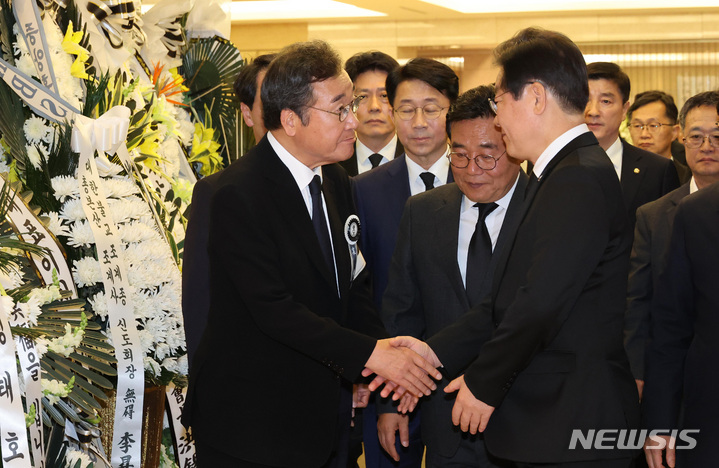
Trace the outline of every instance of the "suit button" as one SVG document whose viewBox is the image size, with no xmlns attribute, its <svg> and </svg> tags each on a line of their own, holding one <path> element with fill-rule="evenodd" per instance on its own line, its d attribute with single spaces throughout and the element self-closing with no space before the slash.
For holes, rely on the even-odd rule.
<svg viewBox="0 0 719 468">
<path fill-rule="evenodd" d="M 494 324 L 493 324 L 496 329 L 499 325 L 499 322 L 494 322 Z"/>
</svg>

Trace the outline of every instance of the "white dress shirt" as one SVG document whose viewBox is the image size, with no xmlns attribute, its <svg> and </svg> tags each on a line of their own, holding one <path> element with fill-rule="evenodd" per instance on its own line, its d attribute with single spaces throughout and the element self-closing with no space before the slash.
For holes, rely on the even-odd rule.
<svg viewBox="0 0 719 468">
<path fill-rule="evenodd" d="M 372 169 L 372 164 L 368 157 L 375 153 L 365 145 L 358 139 L 356 141 L 356 154 L 357 158 L 358 174 L 361 174 Z M 392 160 L 396 152 L 397 144 L 398 140 L 396 135 L 394 135 L 390 142 L 377 153 L 383 156 L 379 165 L 382 165 Z"/>
<path fill-rule="evenodd" d="M 425 191 L 426 187 L 419 174 L 426 172 L 431 172 L 435 177 L 434 186 L 435 188 L 446 184 L 449 171 L 449 159 L 446 157 L 449 152 L 449 146 L 443 155 L 427 170 L 415 162 L 405 155 L 405 160 L 407 165 L 410 189 L 411 196 Z"/>
<path fill-rule="evenodd" d="M 472 206 L 476 204 L 463 195 L 461 206 L 457 255 L 457 260 L 463 282 L 466 288 L 466 272 L 469 244 L 476 227 L 479 215 L 479 208 Z M 500 199 L 494 202 L 499 206 L 489 214 L 485 220 L 492 244 L 492 252 L 495 249 L 500 231 L 512 197 L 516 188 L 519 178 L 519 174 L 513 185 L 507 193 Z"/>
</svg>

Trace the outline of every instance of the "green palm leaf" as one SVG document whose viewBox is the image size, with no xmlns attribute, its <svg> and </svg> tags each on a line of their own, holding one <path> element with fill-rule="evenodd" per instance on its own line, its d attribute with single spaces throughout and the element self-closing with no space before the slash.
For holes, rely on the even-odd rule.
<svg viewBox="0 0 719 468">
<path fill-rule="evenodd" d="M 211 117 L 218 140 L 223 147 L 222 152 L 225 165 L 239 157 L 236 142 L 238 131 L 237 113 L 239 105 L 234 92 L 233 85 L 243 63 L 240 52 L 231 42 L 217 36 L 212 38 L 200 38 L 192 39 L 183 58 L 181 73 L 185 79 L 185 84 L 189 89 L 190 104 L 199 117 L 201 121 L 205 121 L 205 105 L 210 111 Z"/>
</svg>

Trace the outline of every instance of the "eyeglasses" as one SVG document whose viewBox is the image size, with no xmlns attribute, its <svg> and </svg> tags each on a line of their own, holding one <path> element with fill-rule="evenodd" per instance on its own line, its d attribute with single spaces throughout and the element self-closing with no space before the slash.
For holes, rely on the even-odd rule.
<svg viewBox="0 0 719 468">
<path fill-rule="evenodd" d="M 497 115 L 498 109 L 497 104 L 499 103 L 495 100 L 498 98 L 511 91 L 508 90 L 494 96 L 494 98 L 488 98 L 489 103 L 492 111 L 495 115 Z M 544 83 L 538 80 L 533 80 L 535 81 L 530 81 L 523 83 L 523 87 L 529 84 L 537 83 L 540 83 L 544 85 Z"/>
<path fill-rule="evenodd" d="M 418 110 L 421 110 L 423 115 L 426 119 L 433 120 L 437 119 L 443 111 L 449 107 L 442 107 L 436 104 L 428 104 L 422 107 L 413 107 L 410 105 L 403 105 L 393 110 L 401 120 L 407 121 L 412 120 Z"/>
<path fill-rule="evenodd" d="M 498 161 L 506 152 L 506 149 L 500 156 L 496 158 L 490 155 L 485 155 L 479 154 L 470 159 L 470 156 L 464 153 L 452 152 L 447 155 L 449 161 L 452 166 L 461 169 L 469 166 L 470 160 L 474 160 L 475 164 L 481 169 L 487 171 L 493 170 L 496 166 Z"/>
<path fill-rule="evenodd" d="M 363 97 L 355 97 L 351 103 L 347 105 L 340 108 L 339 112 L 330 111 L 312 106 L 306 106 L 306 107 L 321 111 L 338 116 L 340 122 L 344 122 L 348 116 L 350 111 L 355 114 Z"/>
<path fill-rule="evenodd" d="M 708 140 L 711 147 L 719 148 L 719 133 L 713 133 L 709 135 L 705 135 L 700 133 L 693 133 L 683 138 L 686 147 L 691 149 L 695 149 L 699 148 L 703 145 L 705 140 Z"/>
<path fill-rule="evenodd" d="M 630 123 L 629 128 L 637 132 L 642 132 L 646 128 L 648 132 L 652 134 L 657 133 L 662 126 L 667 126 L 671 127 L 675 124 L 654 123 L 644 124 L 640 124 L 636 123 L 631 125 Z"/>
</svg>

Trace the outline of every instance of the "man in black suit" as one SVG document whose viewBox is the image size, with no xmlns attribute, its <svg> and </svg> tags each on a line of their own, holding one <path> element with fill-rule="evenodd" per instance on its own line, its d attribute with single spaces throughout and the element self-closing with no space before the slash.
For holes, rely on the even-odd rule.
<svg viewBox="0 0 719 468">
<path fill-rule="evenodd" d="M 348 158 L 352 151 L 357 121 L 353 113 L 352 83 L 342 69 L 339 54 L 323 41 L 293 44 L 282 50 L 269 66 L 261 89 L 264 123 L 269 132 L 250 152 L 223 171 L 211 203 L 209 248 L 211 288 L 209 320 L 191 369 L 188 401 L 182 421 L 193 426 L 199 466 L 256 467 L 345 467 L 351 408 L 351 386 L 365 367 L 417 395 L 428 394 L 435 385 L 427 374 L 438 375 L 435 369 L 411 351 L 390 346 L 387 340 L 376 339 L 386 334 L 371 304 L 362 257 L 356 247 L 359 225 L 353 207 L 348 175 L 334 162 Z"/>
<path fill-rule="evenodd" d="M 584 122 L 583 114 L 588 98 L 587 72 L 584 57 L 573 42 L 559 33 L 529 27 L 494 50 L 499 69 L 495 107 L 508 153 L 534 163 L 525 198 L 525 211 L 514 238 L 500 258 L 488 300 L 427 341 L 423 354 L 442 366 L 449 376 L 464 375 L 454 380 L 444 391 L 458 391 L 452 414 L 453 422 L 469 433 L 484 432 L 486 445 L 490 453 L 519 467 L 628 467 L 632 455 L 625 450 L 578 446 L 571 450 L 571 440 L 576 431 L 637 428 L 639 416 L 638 397 L 621 341 L 630 241 L 621 189 L 612 164 Z M 394 344 L 412 344 L 419 351 L 424 347 L 408 338 L 396 339 Z"/>
<path fill-rule="evenodd" d="M 371 274 L 373 300 L 379 311 L 386 286 L 389 264 L 396 244 L 400 221 L 406 200 L 411 196 L 452 181 L 447 155 L 449 151 L 446 130 L 446 113 L 459 94 L 458 76 L 446 65 L 428 58 L 416 58 L 390 72 L 386 81 L 386 88 L 398 137 L 406 152 L 385 165 L 353 178 L 353 191 L 363 231 L 359 242 Z M 395 463 L 381 448 L 378 442 L 374 404 L 364 410 L 364 438 L 365 458 L 368 468 L 396 467 Z M 412 417 L 410 448 L 402 450 L 401 467 L 420 467 L 424 448 L 420 439 L 419 421 L 415 413 Z"/>
<path fill-rule="evenodd" d="M 371 51 L 355 54 L 346 61 L 345 68 L 353 83 L 355 96 L 360 98 L 359 105 L 356 115 L 359 123 L 356 131 L 357 139 L 353 155 L 348 160 L 340 162 L 351 177 L 363 173 L 390 161 L 404 153 L 402 145 L 398 141 L 392 116 L 392 110 L 386 90 L 386 76 L 399 65 L 394 58 L 380 51 Z"/>
<path fill-rule="evenodd" d="M 184 246 L 182 284 L 182 306 L 188 358 L 188 363 L 191 364 L 205 328 L 209 309 L 209 260 L 207 252 L 208 243 L 209 211 L 210 202 L 220 175 L 217 173 L 199 180 L 194 186 Z M 240 102 L 241 110 L 246 124 L 253 129 L 255 141 L 260 141 L 266 132 L 262 118 L 262 108 L 259 90 L 267 67 L 275 54 L 267 54 L 256 57 L 253 62 L 242 67 L 234 84 L 234 89 Z"/>
<path fill-rule="evenodd" d="M 589 82 L 589 98 L 585 112 L 585 121 L 613 163 L 616 173 L 620 180 L 631 228 L 634 226 L 637 208 L 666 194 L 679 187 L 679 179 L 672 161 L 631 145 L 619 137 L 619 130 L 629 106 L 630 82 L 628 77 L 617 64 L 606 62 L 597 62 L 587 65 Z"/>
<path fill-rule="evenodd" d="M 645 426 L 651 430 L 663 430 L 661 434 L 648 438 L 645 445 L 645 454 L 650 468 L 661 468 L 663 453 L 670 468 L 702 468 L 716 465 L 716 442 L 719 438 L 719 372 L 716 365 L 719 355 L 717 336 L 719 332 L 719 295 L 717 291 L 716 269 L 719 264 L 719 184 L 716 183 L 685 198 L 676 209 L 667 267 L 659 280 L 659 287 L 652 308 L 652 341 L 647 359 L 647 374 L 644 404 Z M 691 138 L 702 138 L 701 146 L 714 145 L 714 156 L 704 158 L 703 165 L 718 165 L 719 131 L 708 126 L 704 132 L 697 131 Z M 693 430 L 689 435 L 695 444 L 688 444 L 681 432 L 669 433 L 669 430 Z"/>
<path fill-rule="evenodd" d="M 674 158 L 672 152 L 672 145 L 678 138 L 680 131 L 680 127 L 678 123 L 678 109 L 672 96 L 662 91 L 656 90 L 651 90 L 637 94 L 634 101 L 628 110 L 627 114 L 629 122 L 628 127 L 634 145 L 641 148 L 672 160 L 682 184 L 688 182 L 691 177 L 691 172 L 686 164 L 686 155 L 683 161 Z"/>
<path fill-rule="evenodd" d="M 494 87 L 480 86 L 461 95 L 447 116 L 451 145 L 450 161 L 455 182 L 410 198 L 404 210 L 396 247 L 390 267 L 388 287 L 384 295 L 381 317 L 390 335 L 408 335 L 425 340 L 458 319 L 490 291 L 492 275 L 499 256 L 518 224 L 528 177 L 519 167 L 519 163 L 508 155 L 488 101 L 494 97 Z M 495 467 L 486 452 L 482 438 L 462 433 L 451 424 L 452 399 L 436 393 L 422 402 L 421 430 L 426 449 L 426 466 L 432 468 L 456 466 Z M 396 413 L 380 414 L 380 430 L 385 427 L 400 427 L 400 438 L 408 442 L 406 418 Z M 400 457 L 395 448 L 395 432 L 379 433 L 383 446 L 397 461 Z"/>
<path fill-rule="evenodd" d="M 652 297 L 659 286 L 657 281 L 665 268 L 673 221 L 677 205 L 686 196 L 719 181 L 719 150 L 704 142 L 697 146 L 698 141 L 690 139 L 685 143 L 686 151 L 686 160 L 694 175 L 690 181 L 656 201 L 648 203 L 637 210 L 637 220 L 630 262 L 630 269 L 625 326 L 625 346 L 641 397 L 644 380 L 645 356 L 649 339 Z M 695 95 L 686 101 L 679 116 L 682 135 L 691 135 L 697 132 L 707 132 L 713 129 L 715 122 L 719 120 L 717 109 L 719 102 L 719 92 L 711 91 Z"/>
</svg>

